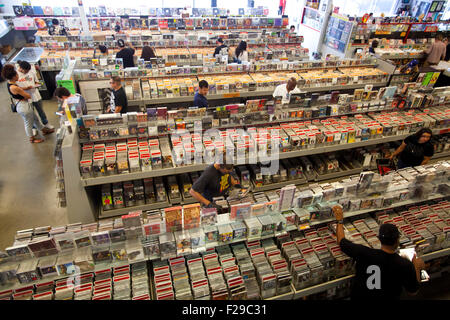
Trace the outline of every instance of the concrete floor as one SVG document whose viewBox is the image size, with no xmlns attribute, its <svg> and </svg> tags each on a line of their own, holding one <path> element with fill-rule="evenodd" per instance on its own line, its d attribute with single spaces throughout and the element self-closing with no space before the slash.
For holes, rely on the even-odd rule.
<svg viewBox="0 0 450 320">
<path fill-rule="evenodd" d="M 66 209 L 57 207 L 55 179 L 54 172 L 55 161 L 53 155 L 55 143 L 55 134 L 47 136 L 45 142 L 38 144 L 30 144 L 24 130 L 22 118 L 18 114 L 10 112 L 10 102 L 8 93 L 6 89 L 6 81 L 0 84 L 0 135 L 1 139 L 0 148 L 0 189 L 0 251 L 13 243 L 16 231 L 18 230 L 48 225 L 55 226 L 63 225 L 68 223 Z M 406 299 L 450 299 L 450 274 L 426 284 L 418 296 Z M 57 106 L 56 101 L 44 100 L 44 109 L 51 124 L 58 128 L 59 119 L 55 114 Z"/>
<path fill-rule="evenodd" d="M 67 224 L 66 210 L 57 206 L 54 170 L 55 162 L 53 155 L 55 143 L 55 134 L 48 135 L 45 142 L 38 144 L 30 144 L 26 135 L 22 119 L 19 114 L 10 112 L 10 101 L 5 82 L 0 84 L 0 135 L 1 139 L 0 148 L 0 203 L 0 251 L 13 243 L 16 230 L 48 225 L 55 226 Z M 57 106 L 56 102 L 46 100 L 44 104 L 44 109 L 51 124 L 57 128 L 59 119 L 55 113 Z"/>
</svg>

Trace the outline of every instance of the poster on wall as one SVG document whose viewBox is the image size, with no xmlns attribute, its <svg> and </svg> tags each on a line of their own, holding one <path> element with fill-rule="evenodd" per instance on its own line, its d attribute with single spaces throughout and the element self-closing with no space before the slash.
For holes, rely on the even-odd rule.
<svg viewBox="0 0 450 320">
<path fill-rule="evenodd" d="M 325 44 L 329 47 L 334 49 L 340 52 L 345 53 L 346 46 L 351 32 L 352 27 L 352 23 L 347 18 L 333 13 L 329 20 Z"/>
</svg>

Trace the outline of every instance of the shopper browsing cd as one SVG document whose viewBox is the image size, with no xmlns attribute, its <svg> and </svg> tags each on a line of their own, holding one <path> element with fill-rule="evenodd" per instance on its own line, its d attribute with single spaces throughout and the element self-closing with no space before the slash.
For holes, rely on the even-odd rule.
<svg viewBox="0 0 450 320">
<path fill-rule="evenodd" d="M 67 100 L 67 104 L 74 105 L 76 109 L 80 110 L 83 115 L 87 115 L 87 107 L 86 102 L 83 96 L 77 93 L 76 94 L 72 94 L 67 88 L 63 87 L 58 87 L 55 91 L 54 95 L 55 95 L 60 103 L 60 107 L 58 108 L 58 112 L 65 112 L 62 109 L 63 102 Z"/>
<path fill-rule="evenodd" d="M 401 168 L 423 165 L 427 164 L 434 154 L 434 147 L 431 141 L 432 135 L 432 131 L 428 128 L 423 128 L 413 135 L 409 136 L 405 139 L 397 150 L 388 158 L 392 159 L 399 155 L 399 159 L 397 165 L 398 169 L 403 169 Z"/>
<path fill-rule="evenodd" d="M 195 93 L 193 102 L 195 107 L 200 107 L 198 108 L 204 107 L 208 107 L 208 101 L 206 97 L 207 94 L 209 89 L 209 85 L 207 81 L 206 80 L 203 80 L 199 81 L 199 88 L 197 92 Z"/>
<path fill-rule="evenodd" d="M 143 59 L 145 61 L 151 61 L 152 58 L 156 58 L 156 56 L 152 48 L 148 46 L 144 46 L 142 49 L 141 59 Z"/>
<path fill-rule="evenodd" d="M 242 188 L 237 180 L 233 178 L 231 174 L 233 171 L 233 164 L 223 164 L 215 163 L 215 164 L 208 166 L 201 175 L 195 182 L 189 192 L 194 198 L 207 207 L 212 207 L 221 208 L 212 202 L 214 197 L 225 196 L 232 187 Z"/>
<path fill-rule="evenodd" d="M 300 91 L 297 87 L 297 83 L 296 79 L 292 77 L 293 78 L 290 78 L 286 84 L 282 84 L 276 87 L 273 93 L 273 97 L 281 96 L 282 98 L 282 104 L 288 104 L 290 101 L 290 97 L 292 93 L 300 93 Z"/>
<path fill-rule="evenodd" d="M 122 58 L 123 62 L 123 67 L 125 68 L 134 67 L 134 59 L 135 49 L 129 45 L 129 46 L 126 47 L 124 40 L 120 39 L 118 41 L 118 45 L 121 50 L 116 54 L 116 58 Z"/>
<path fill-rule="evenodd" d="M 224 43 L 223 39 L 222 38 L 218 38 L 216 43 L 217 43 L 218 46 L 216 47 L 213 55 L 215 56 L 219 54 L 220 54 L 220 53 L 223 48 L 227 48 L 227 47 Z"/>
<path fill-rule="evenodd" d="M 13 65 L 7 63 L 2 70 L 2 77 L 8 80 L 7 85 L 7 89 L 11 97 L 12 106 L 21 116 L 24 122 L 25 129 L 26 133 L 29 138 L 30 143 L 39 143 L 45 141 L 37 134 L 33 135 L 33 125 L 37 130 L 41 130 L 44 135 L 54 132 L 54 130 L 44 127 L 34 112 L 34 109 L 31 103 L 32 96 L 18 85 L 19 76 Z"/>
<path fill-rule="evenodd" d="M 54 127 L 48 123 L 47 117 L 43 108 L 42 102 L 42 98 L 38 88 L 40 84 L 39 80 L 38 80 L 35 68 L 30 65 L 27 61 L 18 61 L 18 72 L 19 76 L 18 85 L 23 89 L 28 92 L 31 96 L 33 106 L 38 113 L 42 123 L 44 126 L 50 129 L 54 129 Z"/>
<path fill-rule="evenodd" d="M 414 255 L 411 261 L 403 257 L 396 253 L 399 246 L 400 233 L 395 225 L 386 223 L 380 226 L 378 237 L 381 243 L 381 249 L 374 249 L 360 244 L 356 244 L 344 238 L 343 212 L 341 207 L 337 205 L 332 208 L 337 221 L 336 232 L 337 241 L 342 251 L 356 262 L 356 273 L 353 280 L 351 296 L 352 300 L 364 300 L 368 301 L 379 300 L 388 300 L 399 299 L 403 288 L 412 296 L 418 292 L 421 279 L 420 273 L 425 267 L 424 262 L 419 258 Z"/>
<path fill-rule="evenodd" d="M 240 64 L 243 62 L 248 62 L 248 55 L 247 48 L 247 44 L 245 41 L 241 41 L 235 51 L 235 62 L 239 63 Z"/>
<path fill-rule="evenodd" d="M 107 113 L 127 113 L 128 107 L 128 103 L 126 94 L 124 89 L 121 84 L 121 80 L 120 77 L 116 76 L 111 78 L 110 83 L 112 90 L 110 102 L 110 105 L 107 110 Z"/>
<path fill-rule="evenodd" d="M 443 38 L 442 34 L 437 34 L 435 40 L 435 41 L 430 48 L 424 51 L 427 55 L 426 62 L 425 60 L 424 66 L 438 65 L 437 64 L 441 61 L 439 60 L 444 60 L 446 55 L 446 45 L 443 41 L 442 42 Z"/>
</svg>

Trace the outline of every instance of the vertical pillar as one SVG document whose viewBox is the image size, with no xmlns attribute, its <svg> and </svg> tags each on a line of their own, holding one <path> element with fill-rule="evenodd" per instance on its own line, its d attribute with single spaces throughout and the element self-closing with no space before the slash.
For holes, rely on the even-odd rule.
<svg viewBox="0 0 450 320">
<path fill-rule="evenodd" d="M 82 0 L 78 0 L 79 11 L 80 17 L 82 24 L 82 34 L 85 35 L 89 35 L 90 33 L 89 26 L 84 8 Z"/>
</svg>

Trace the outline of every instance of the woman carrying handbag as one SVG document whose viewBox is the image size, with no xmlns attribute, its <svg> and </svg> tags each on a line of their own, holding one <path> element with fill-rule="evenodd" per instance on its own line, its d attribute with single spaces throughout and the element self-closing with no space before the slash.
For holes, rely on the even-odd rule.
<svg viewBox="0 0 450 320">
<path fill-rule="evenodd" d="M 28 101 L 31 99 L 31 95 L 17 85 L 18 78 L 19 78 L 18 74 L 13 65 L 8 64 L 3 67 L 2 74 L 3 77 L 8 80 L 7 87 L 9 93 L 13 101 L 13 105 L 18 113 L 22 116 L 24 123 L 26 133 L 31 143 L 39 143 L 45 141 L 39 137 L 39 133 L 33 136 L 33 124 L 37 130 L 41 130 L 44 135 L 54 132 L 54 129 L 49 129 L 43 126 L 38 117 L 35 115 L 33 105 Z"/>
</svg>

